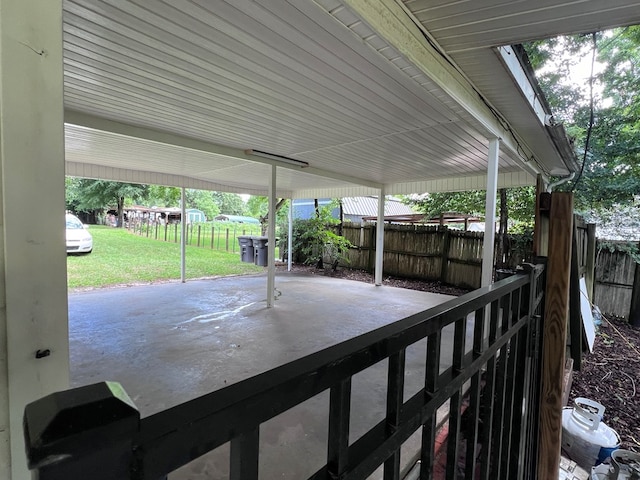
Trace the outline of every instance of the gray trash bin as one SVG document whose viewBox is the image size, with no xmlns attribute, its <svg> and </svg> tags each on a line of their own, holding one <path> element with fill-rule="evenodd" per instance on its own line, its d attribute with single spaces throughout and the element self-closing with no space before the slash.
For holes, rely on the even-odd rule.
<svg viewBox="0 0 640 480">
<path fill-rule="evenodd" d="M 237 236 L 240 247 L 240 253 L 242 262 L 254 263 L 254 257 L 253 236 Z"/>
<path fill-rule="evenodd" d="M 262 266 L 268 266 L 268 251 L 267 249 L 268 237 L 264 237 L 253 237 L 254 255 L 254 261 L 255 265 Z"/>
</svg>

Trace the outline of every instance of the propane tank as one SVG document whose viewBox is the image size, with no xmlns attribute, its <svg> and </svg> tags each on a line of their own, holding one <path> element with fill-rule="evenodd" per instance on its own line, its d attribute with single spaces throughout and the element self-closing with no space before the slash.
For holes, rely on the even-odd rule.
<svg viewBox="0 0 640 480">
<path fill-rule="evenodd" d="M 631 451 L 619 449 L 615 451 L 611 454 L 611 459 L 609 464 L 603 464 L 592 468 L 591 475 L 591 480 L 640 480 L 640 454 Z"/>
<path fill-rule="evenodd" d="M 605 409 L 601 404 L 585 398 L 577 398 L 573 408 L 564 408 L 562 416 L 562 447 L 569 457 L 584 469 L 588 470 L 593 466 L 603 461 L 610 456 L 613 451 L 618 448 L 620 441 L 617 432 L 603 423 L 602 419 Z"/>
</svg>

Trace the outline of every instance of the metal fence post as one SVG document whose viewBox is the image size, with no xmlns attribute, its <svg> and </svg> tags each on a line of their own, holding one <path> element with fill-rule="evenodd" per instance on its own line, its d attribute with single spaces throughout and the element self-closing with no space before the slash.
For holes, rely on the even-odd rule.
<svg viewBox="0 0 640 480">
<path fill-rule="evenodd" d="M 95 480 L 125 480 L 131 478 L 132 452 L 133 439 L 139 429 L 140 413 L 119 383 L 104 382 L 96 384 L 51 394 L 27 405 L 24 414 L 23 423 L 28 466 L 37 480 L 54 480 L 88 478 Z"/>
</svg>

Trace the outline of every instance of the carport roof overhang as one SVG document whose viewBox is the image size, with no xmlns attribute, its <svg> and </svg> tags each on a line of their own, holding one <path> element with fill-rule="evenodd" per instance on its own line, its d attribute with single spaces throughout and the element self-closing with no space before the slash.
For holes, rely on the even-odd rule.
<svg viewBox="0 0 640 480">
<path fill-rule="evenodd" d="M 64 58 L 66 162 L 68 175 L 266 195 L 271 160 L 247 154 L 248 148 L 308 162 L 308 168 L 278 163 L 276 196 L 293 198 L 353 196 L 377 193 L 381 185 L 390 194 L 485 188 L 488 138 L 501 138 L 499 185 L 516 186 L 533 183 L 533 174 L 564 175 L 578 167 L 563 134 L 545 124 L 548 113 L 534 85 L 524 91 L 531 73 L 519 62 L 509 62 L 510 51 L 494 47 L 569 31 L 576 32 L 640 21 L 640 14 L 626 1 L 555 2 L 544 8 L 529 8 L 521 2 L 499 7 L 492 0 L 461 2 L 368 0 L 266 1 L 213 2 L 182 0 L 149 4 L 125 1 L 67 0 L 64 5 Z M 566 15 L 558 22 L 558 11 Z"/>
</svg>

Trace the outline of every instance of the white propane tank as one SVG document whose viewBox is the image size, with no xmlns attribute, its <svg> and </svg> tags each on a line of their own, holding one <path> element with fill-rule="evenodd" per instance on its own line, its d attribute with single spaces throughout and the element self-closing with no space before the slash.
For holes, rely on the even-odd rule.
<svg viewBox="0 0 640 480">
<path fill-rule="evenodd" d="M 590 470 L 592 466 L 605 460 L 620 444 L 618 433 L 601 421 L 605 410 L 601 404 L 585 398 L 576 398 L 574 408 L 568 407 L 563 409 L 562 420 L 562 447 L 569 457 L 584 469 Z"/>
<path fill-rule="evenodd" d="M 618 449 L 612 453 L 610 463 L 605 463 L 592 468 L 590 480 L 635 480 L 640 479 L 640 454 L 626 450 Z"/>
</svg>

